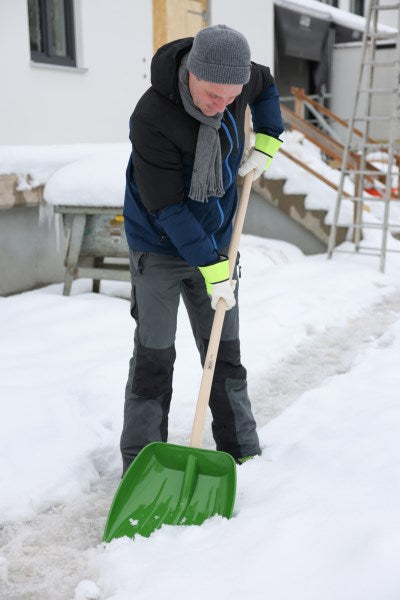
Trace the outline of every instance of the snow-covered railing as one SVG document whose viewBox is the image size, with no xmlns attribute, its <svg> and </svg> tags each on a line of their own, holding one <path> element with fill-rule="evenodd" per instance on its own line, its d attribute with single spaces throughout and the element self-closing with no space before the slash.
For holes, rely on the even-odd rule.
<svg viewBox="0 0 400 600">
<path fill-rule="evenodd" d="M 322 115 L 325 115 L 331 121 L 333 121 L 346 129 L 346 135 L 349 127 L 349 123 L 321 104 L 306 94 L 303 88 L 299 88 L 292 86 L 291 91 L 295 99 L 295 113 L 304 119 L 305 109 L 306 107 L 314 116 L 318 116 L 318 121 L 323 129 L 340 144 L 341 143 L 336 133 L 332 134 L 332 129 Z M 380 195 L 384 191 L 386 178 L 386 170 L 379 167 L 378 161 L 374 160 L 374 156 L 378 153 L 383 156 L 388 155 L 388 145 L 373 138 L 369 135 L 366 140 L 371 146 L 371 150 L 375 150 L 370 155 L 370 160 L 366 162 L 366 168 L 372 171 L 376 170 L 378 175 L 371 177 L 367 175 L 365 177 L 371 184 L 369 192 L 375 195 Z M 363 141 L 363 132 L 357 128 L 353 128 L 353 133 Z M 396 172 L 400 166 L 400 155 L 395 153 Z M 391 192 L 393 199 L 399 198 L 399 190 L 394 188 Z M 356 162 L 356 169 L 359 169 L 359 158 L 356 152 L 352 152 Z"/>
<path fill-rule="evenodd" d="M 292 128 L 301 132 L 310 141 L 317 146 L 327 155 L 337 161 L 341 164 L 343 157 L 344 149 L 344 145 L 339 141 L 306 120 L 303 116 L 306 103 L 313 106 L 314 108 L 318 107 L 321 113 L 328 114 L 338 122 L 347 127 L 347 123 L 342 119 L 315 101 L 307 97 L 302 89 L 292 88 L 292 92 L 297 93 L 296 102 L 297 113 L 291 110 L 286 106 L 282 104 L 281 109 L 284 122 L 288 123 Z M 386 175 L 374 162 L 366 161 L 366 168 L 371 172 L 376 172 L 376 175 L 366 175 L 365 179 L 371 183 L 371 187 L 375 187 L 375 182 L 378 180 L 380 188 L 384 183 Z M 355 152 L 350 152 L 347 167 L 356 171 L 360 168 L 360 156 Z M 382 144 L 372 140 L 371 143 L 376 143 L 378 148 L 382 148 Z"/>
</svg>

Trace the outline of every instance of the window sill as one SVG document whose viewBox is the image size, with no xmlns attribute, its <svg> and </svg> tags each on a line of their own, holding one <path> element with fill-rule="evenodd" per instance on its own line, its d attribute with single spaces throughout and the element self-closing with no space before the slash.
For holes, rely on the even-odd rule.
<svg viewBox="0 0 400 600">
<path fill-rule="evenodd" d="M 52 70 L 74 73 L 84 73 L 88 72 L 88 68 L 67 66 L 50 63 L 42 63 L 34 61 L 30 61 L 30 67 L 37 69 Z"/>
</svg>

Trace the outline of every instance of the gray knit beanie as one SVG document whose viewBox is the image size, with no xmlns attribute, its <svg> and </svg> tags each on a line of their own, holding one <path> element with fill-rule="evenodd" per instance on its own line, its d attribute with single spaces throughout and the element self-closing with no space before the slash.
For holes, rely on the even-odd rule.
<svg viewBox="0 0 400 600">
<path fill-rule="evenodd" d="M 202 80 L 215 83 L 226 84 L 245 84 L 250 80 L 251 58 L 250 49 L 247 40 L 241 33 L 224 25 L 215 25 L 200 30 L 195 37 L 192 48 L 188 54 L 187 67 L 189 71 Z"/>
</svg>

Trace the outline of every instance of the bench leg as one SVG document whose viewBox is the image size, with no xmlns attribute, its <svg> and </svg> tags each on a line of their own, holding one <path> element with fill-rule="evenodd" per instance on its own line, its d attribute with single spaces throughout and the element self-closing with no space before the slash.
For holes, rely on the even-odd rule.
<svg viewBox="0 0 400 600">
<path fill-rule="evenodd" d="M 86 215 L 78 214 L 73 216 L 72 225 L 70 238 L 65 261 L 66 269 L 64 283 L 63 295 L 66 296 L 70 295 L 73 280 L 77 273 L 77 267 L 85 228 L 86 222 Z"/>
<path fill-rule="evenodd" d="M 92 289 L 93 293 L 99 293 L 100 291 L 100 286 L 101 280 L 99 279 L 93 279 Z M 93 266 L 96 268 L 104 266 L 103 265 L 103 258 L 101 257 L 95 257 Z"/>
</svg>

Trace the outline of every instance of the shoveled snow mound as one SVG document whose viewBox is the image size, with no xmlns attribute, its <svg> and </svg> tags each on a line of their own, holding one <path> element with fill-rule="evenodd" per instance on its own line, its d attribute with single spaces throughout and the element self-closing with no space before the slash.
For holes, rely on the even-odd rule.
<svg viewBox="0 0 400 600">
<path fill-rule="evenodd" d="M 124 201 L 125 179 L 125 173 L 131 149 L 129 144 L 114 144 L 104 151 L 97 154 L 74 162 L 56 171 L 50 178 L 45 187 L 44 196 L 46 202 L 52 205 L 103 206 L 122 207 Z"/>
<path fill-rule="evenodd" d="M 0 145 L 0 175 L 14 174 L 18 176 L 19 180 L 19 189 L 30 189 L 45 184 L 54 172 L 68 164 L 78 160 L 104 152 L 111 148 L 119 146 L 121 144 L 87 144 L 43 145 L 20 146 L 4 145 Z"/>
</svg>

